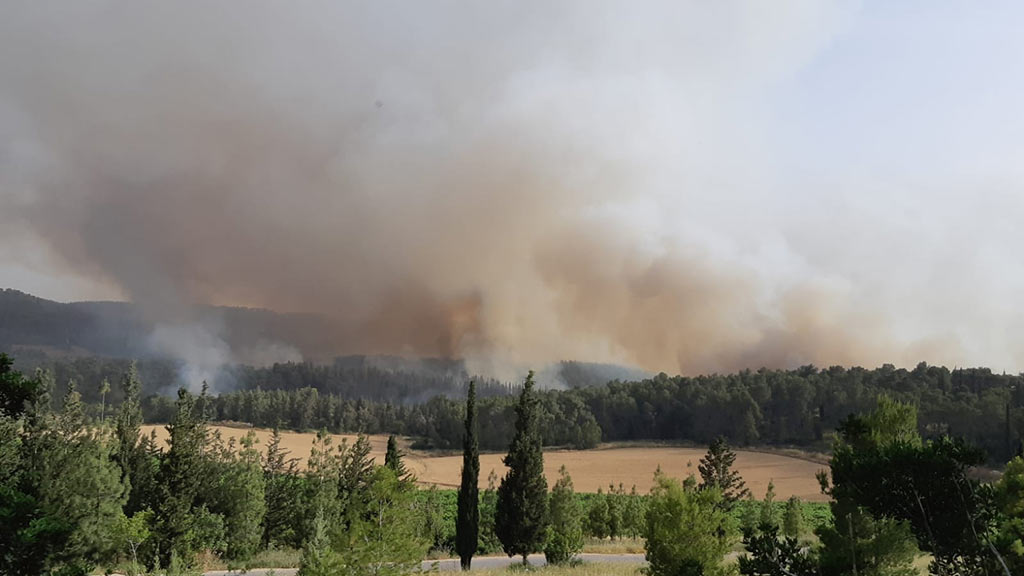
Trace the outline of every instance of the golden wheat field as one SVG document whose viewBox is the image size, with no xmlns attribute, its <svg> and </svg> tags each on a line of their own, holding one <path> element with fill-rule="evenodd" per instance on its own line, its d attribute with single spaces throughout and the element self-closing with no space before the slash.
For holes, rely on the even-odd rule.
<svg viewBox="0 0 1024 576">
<path fill-rule="evenodd" d="M 564 465 L 572 476 L 577 492 L 590 492 L 622 483 L 627 491 L 634 485 L 643 494 L 651 487 L 654 472 L 659 466 L 670 476 L 683 477 L 690 472 L 697 473 L 696 467 L 705 450 L 700 448 L 661 446 L 606 446 L 584 451 L 545 450 L 545 470 L 550 486 L 557 477 L 559 468 Z M 808 459 L 775 453 L 737 450 L 736 466 L 756 497 L 762 497 L 769 481 L 774 482 L 778 500 L 794 495 L 808 501 L 821 501 L 827 499 L 821 494 L 815 474 L 826 465 Z M 461 469 L 461 455 L 440 455 L 408 449 L 408 442 L 403 440 L 406 467 L 414 473 L 422 484 L 451 488 L 457 487 Z M 282 447 L 303 464 L 315 435 L 311 433 L 282 432 Z M 489 471 L 494 470 L 499 477 L 503 475 L 502 454 L 481 454 L 481 488 L 485 488 Z M 380 463 L 384 459 L 387 436 L 373 434 L 370 438 L 373 449 L 372 454 Z M 211 426 L 225 439 L 243 437 L 250 429 L 224 426 Z M 163 426 L 143 426 L 144 435 L 155 429 L 161 448 L 166 440 L 166 432 Z M 261 446 L 269 438 L 270 430 L 253 429 Z M 334 442 L 355 442 L 355 435 L 333 435 Z"/>
</svg>

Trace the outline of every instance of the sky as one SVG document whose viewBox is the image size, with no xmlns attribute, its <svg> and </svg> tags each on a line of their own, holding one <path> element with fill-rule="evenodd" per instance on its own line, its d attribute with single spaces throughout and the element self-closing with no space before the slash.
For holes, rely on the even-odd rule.
<svg viewBox="0 0 1024 576">
<path fill-rule="evenodd" d="M 500 373 L 569 357 L 685 373 L 816 364 L 985 365 L 999 371 L 1024 371 L 1020 294 L 1024 294 L 1022 152 L 1024 41 L 1016 31 L 1024 7 L 1014 2 L 292 2 L 182 2 L 166 5 L 94 0 L 68 4 L 0 2 L 0 285 L 59 300 L 126 299 L 140 303 L 159 334 L 174 326 L 205 326 L 194 305 L 212 303 L 325 314 L 335 322 L 323 336 L 345 351 L 466 357 L 482 372 Z"/>
</svg>

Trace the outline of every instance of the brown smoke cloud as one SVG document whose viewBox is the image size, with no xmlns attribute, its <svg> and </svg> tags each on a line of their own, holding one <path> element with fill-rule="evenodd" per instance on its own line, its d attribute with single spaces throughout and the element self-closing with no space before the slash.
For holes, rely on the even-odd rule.
<svg viewBox="0 0 1024 576">
<path fill-rule="evenodd" d="M 831 19 L 821 7 L 795 6 L 806 18 L 788 19 L 757 7 L 721 11 L 672 3 L 633 12 L 592 3 L 216 3 L 80 2 L 53 9 L 29 2 L 7 7 L 0 28 L 0 128 L 5 209 L 0 219 L 10 237 L 29 235 L 46 245 L 61 273 L 98 279 L 143 305 L 154 325 L 189 325 L 200 302 L 326 315 L 317 338 L 337 353 L 381 353 L 467 357 L 475 370 L 505 376 L 504 370 L 566 358 L 634 364 L 652 370 L 687 373 L 804 364 L 907 362 L 957 352 L 956 342 L 921 343 L 892 335 L 883 310 L 866 308 L 845 287 L 813 273 L 764 270 L 759 250 L 779 237 L 761 233 L 760 183 L 771 171 L 758 113 L 736 95 L 765 89 L 814 51 Z M 192 336 L 171 329 L 160 345 Z"/>
</svg>

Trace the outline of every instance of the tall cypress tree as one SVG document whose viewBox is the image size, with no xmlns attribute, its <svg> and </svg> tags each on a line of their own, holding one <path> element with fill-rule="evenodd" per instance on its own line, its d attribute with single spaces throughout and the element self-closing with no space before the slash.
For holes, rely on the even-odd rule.
<svg viewBox="0 0 1024 576">
<path fill-rule="evenodd" d="M 470 381 L 467 395 L 462 474 L 457 504 L 456 543 L 456 550 L 460 558 L 460 563 L 463 570 L 470 570 L 472 558 L 478 547 L 479 525 L 479 491 L 478 486 L 480 469 L 476 417 L 476 390 L 474 381 Z"/>
<path fill-rule="evenodd" d="M 548 497 L 547 485 L 543 472 L 543 459 L 538 421 L 538 400 L 534 393 L 533 373 L 529 371 L 516 410 L 515 434 L 504 462 L 509 469 L 499 486 L 495 530 L 504 550 L 510 556 L 521 555 L 525 566 L 528 554 L 540 551 L 546 538 Z"/>
</svg>

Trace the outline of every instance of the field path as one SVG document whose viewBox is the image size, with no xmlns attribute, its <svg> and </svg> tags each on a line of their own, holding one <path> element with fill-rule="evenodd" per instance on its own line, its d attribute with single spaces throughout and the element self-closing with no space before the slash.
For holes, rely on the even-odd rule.
<svg viewBox="0 0 1024 576">
<path fill-rule="evenodd" d="M 583 553 L 576 557 L 585 563 L 635 564 L 640 565 L 646 562 L 643 554 L 607 554 Z M 474 557 L 472 564 L 473 569 L 498 569 L 522 562 L 519 557 L 511 558 L 505 556 Z M 205 572 L 203 576 L 231 576 L 244 574 L 248 576 L 270 576 L 271 571 L 274 576 L 293 576 L 297 573 L 297 569 L 253 569 L 246 572 L 228 571 L 213 571 Z M 436 567 L 440 571 L 456 571 L 460 570 L 459 559 L 451 559 L 424 561 L 422 565 L 423 570 L 430 570 Z M 529 555 L 529 563 L 535 566 L 542 566 L 546 564 L 543 554 Z"/>
<path fill-rule="evenodd" d="M 635 484 L 639 493 L 646 493 L 652 485 L 654 471 L 660 466 L 665 473 L 678 478 L 697 473 L 697 465 L 705 450 L 701 448 L 657 445 L 643 446 L 628 445 L 606 445 L 585 451 L 547 449 L 544 453 L 545 471 L 550 486 L 556 481 L 560 466 L 565 465 L 571 475 L 577 492 L 596 492 L 598 488 L 608 489 L 609 484 L 623 485 L 627 492 Z M 784 500 L 794 495 L 806 501 L 826 501 L 814 474 L 827 466 L 805 457 L 798 457 L 766 451 L 737 450 L 736 467 L 755 497 L 762 498 L 769 482 L 773 480 L 778 500 Z M 405 442 L 405 464 L 417 477 L 421 484 L 457 489 L 461 468 L 461 454 L 449 455 L 410 450 Z M 303 467 L 315 434 L 310 433 L 282 432 L 282 446 Z M 485 453 L 480 456 L 480 488 L 485 489 L 489 472 L 493 469 L 500 478 L 504 473 L 503 454 Z M 378 462 L 383 462 L 387 439 L 386 435 L 371 435 L 372 455 Z M 251 429 L 225 426 L 210 426 L 225 439 L 243 437 Z M 163 448 L 167 433 L 162 425 L 143 426 L 144 435 L 156 430 L 159 445 Z M 253 429 L 261 446 L 269 437 L 271 432 L 264 429 Z M 355 435 L 333 435 L 334 443 L 355 441 Z"/>
</svg>

